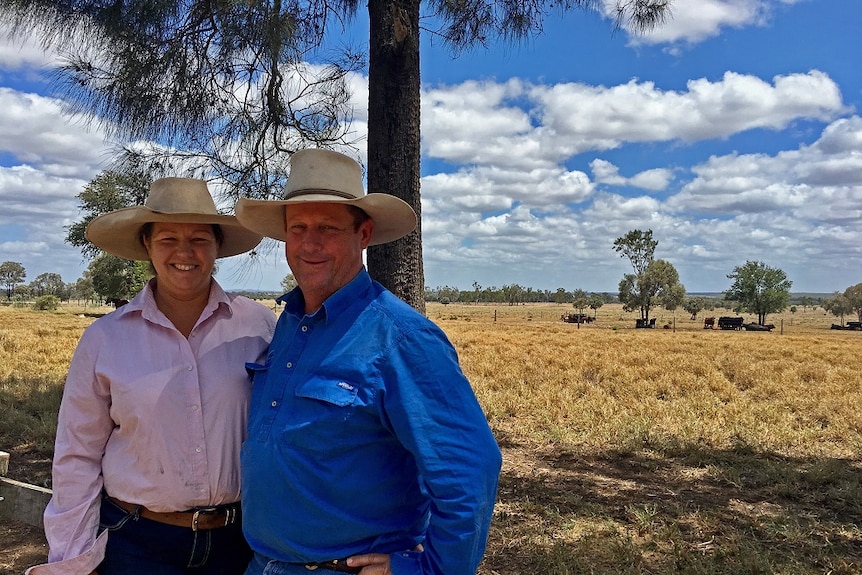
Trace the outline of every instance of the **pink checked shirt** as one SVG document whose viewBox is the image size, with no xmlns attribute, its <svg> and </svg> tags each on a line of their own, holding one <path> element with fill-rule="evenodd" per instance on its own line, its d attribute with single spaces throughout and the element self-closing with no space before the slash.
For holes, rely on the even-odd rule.
<svg viewBox="0 0 862 575">
<path fill-rule="evenodd" d="M 96 321 L 85 330 L 71 362 L 59 415 L 53 466 L 53 496 L 43 516 L 49 548 L 49 564 L 32 568 L 28 573 L 88 573 L 103 560 L 107 531 L 97 539 L 101 493 L 160 512 L 187 510 L 193 507 L 230 503 L 240 500 L 240 449 L 246 433 L 247 411 L 251 383 L 245 369 L 245 362 L 263 362 L 276 320 L 272 311 L 248 298 L 227 295 L 214 281 L 208 303 L 187 340 L 157 308 L 150 284 L 126 305 Z"/>
</svg>

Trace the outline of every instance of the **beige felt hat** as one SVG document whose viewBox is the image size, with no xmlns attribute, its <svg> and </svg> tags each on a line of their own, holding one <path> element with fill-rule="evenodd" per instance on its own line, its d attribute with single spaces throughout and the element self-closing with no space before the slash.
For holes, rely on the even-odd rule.
<svg viewBox="0 0 862 575">
<path fill-rule="evenodd" d="M 343 203 L 359 207 L 369 215 L 375 224 L 369 245 L 378 245 L 396 240 L 410 233 L 416 227 L 417 217 L 410 205 L 393 195 L 380 193 L 364 193 L 360 165 L 348 156 L 333 151 L 318 149 L 306 149 L 295 152 L 291 158 L 291 170 L 282 200 L 256 200 L 241 198 L 235 208 L 237 218 L 242 225 L 267 237 L 284 241 L 286 237 L 284 207 L 289 204 L 309 202 Z"/>
<path fill-rule="evenodd" d="M 156 180 L 151 184 L 149 194 L 144 204 L 120 209 L 98 216 L 90 222 L 85 231 L 86 238 L 102 250 L 125 259 L 146 261 L 150 259 L 139 237 L 141 228 L 145 223 L 165 222 L 219 224 L 224 236 L 217 254 L 219 258 L 235 255 L 251 250 L 262 240 L 262 236 L 243 227 L 234 216 L 219 214 L 204 180 L 169 177 Z"/>
</svg>

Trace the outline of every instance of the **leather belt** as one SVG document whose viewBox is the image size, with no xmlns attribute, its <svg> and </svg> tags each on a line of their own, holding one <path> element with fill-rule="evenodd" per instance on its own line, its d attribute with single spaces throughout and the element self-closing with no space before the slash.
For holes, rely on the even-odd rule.
<svg viewBox="0 0 862 575">
<path fill-rule="evenodd" d="M 118 507 L 130 513 L 134 513 L 143 518 L 157 522 L 191 529 L 192 531 L 216 529 L 230 525 L 239 521 L 241 515 L 240 502 L 212 507 L 207 507 L 178 512 L 154 512 L 141 505 L 124 502 L 111 497 L 105 498 Z"/>
<path fill-rule="evenodd" d="M 321 569 L 340 572 L 357 574 L 361 572 L 362 567 L 352 567 L 347 564 L 346 559 L 341 559 L 337 560 L 333 560 L 325 562 L 305 563 L 305 568 L 310 571 Z"/>
</svg>

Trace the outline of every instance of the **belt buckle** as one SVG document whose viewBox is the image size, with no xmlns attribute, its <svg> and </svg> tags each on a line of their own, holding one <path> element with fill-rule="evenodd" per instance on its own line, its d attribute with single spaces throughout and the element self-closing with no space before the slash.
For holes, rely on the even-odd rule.
<svg viewBox="0 0 862 575">
<path fill-rule="evenodd" d="M 193 513 L 192 520 L 192 531 L 195 532 L 199 530 L 199 520 L 201 515 L 212 514 L 216 513 L 219 510 L 215 507 L 207 507 L 203 508 L 195 509 Z M 228 517 L 226 517 L 225 525 L 228 525 Z"/>
</svg>

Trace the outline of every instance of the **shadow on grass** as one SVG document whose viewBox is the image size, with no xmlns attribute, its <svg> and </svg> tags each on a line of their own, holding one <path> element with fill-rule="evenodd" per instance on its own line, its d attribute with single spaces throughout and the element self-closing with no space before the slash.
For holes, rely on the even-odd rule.
<svg viewBox="0 0 862 575">
<path fill-rule="evenodd" d="M 0 380 L 0 444 L 0 449 L 10 453 L 8 478 L 45 487 L 50 487 L 51 469 L 51 462 L 57 425 L 57 415 L 62 395 L 63 381 L 50 381 L 45 378 L 20 381 L 13 377 Z"/>
<path fill-rule="evenodd" d="M 730 450 L 692 449 L 584 456 L 567 449 L 536 449 L 502 440 L 505 462 L 488 549 L 480 573 L 504 575 L 534 572 L 545 575 L 596 574 L 796 574 L 862 574 L 862 465 L 859 460 L 793 458 L 741 448 Z"/>
</svg>

